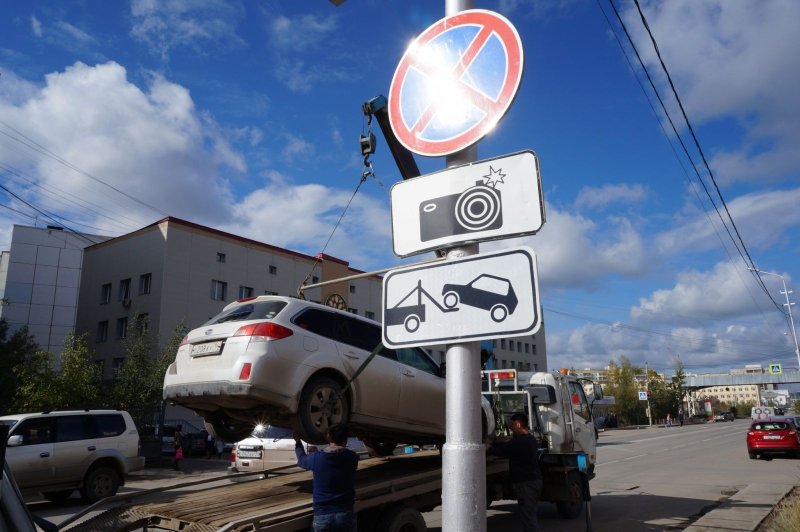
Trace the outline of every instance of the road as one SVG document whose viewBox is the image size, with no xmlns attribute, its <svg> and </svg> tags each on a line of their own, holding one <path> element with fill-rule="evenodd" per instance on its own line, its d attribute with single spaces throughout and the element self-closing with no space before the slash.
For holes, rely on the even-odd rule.
<svg viewBox="0 0 800 532">
<path fill-rule="evenodd" d="M 666 530 L 683 529 L 723 499 L 750 483 L 779 482 L 800 485 L 800 459 L 749 460 L 744 442 L 749 420 L 741 419 L 733 422 L 690 425 L 669 428 L 657 427 L 638 430 L 617 430 L 600 433 L 596 477 L 592 482 L 591 510 L 593 530 L 599 532 Z M 487 529 L 491 532 L 520 531 L 513 501 L 495 501 L 488 511 Z M 542 503 L 539 513 L 543 530 L 573 532 L 586 531 L 585 515 L 575 520 L 564 520 L 559 517 L 553 504 Z M 65 503 L 35 502 L 32 506 L 37 513 L 55 522 L 60 522 L 85 507 L 74 497 Z M 132 481 L 120 492 L 134 491 L 198 477 L 192 474 L 191 478 Z M 441 513 L 439 509 L 424 515 L 431 531 L 441 531 Z"/>
</svg>

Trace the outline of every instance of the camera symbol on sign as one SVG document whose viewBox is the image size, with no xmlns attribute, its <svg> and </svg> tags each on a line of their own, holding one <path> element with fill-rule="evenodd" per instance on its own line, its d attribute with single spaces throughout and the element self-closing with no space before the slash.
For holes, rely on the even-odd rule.
<svg viewBox="0 0 800 532">
<path fill-rule="evenodd" d="M 503 226 L 501 192 L 492 185 L 503 180 L 494 181 L 489 180 L 489 184 L 478 180 L 474 186 L 470 187 L 460 193 L 443 196 L 421 202 L 419 206 L 420 224 L 420 241 L 427 241 L 449 236 L 499 228 Z"/>
</svg>

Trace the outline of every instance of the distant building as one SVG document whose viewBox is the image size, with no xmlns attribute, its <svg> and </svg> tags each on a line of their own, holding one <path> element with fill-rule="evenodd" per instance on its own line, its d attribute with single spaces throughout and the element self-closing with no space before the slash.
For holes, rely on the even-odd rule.
<svg viewBox="0 0 800 532">
<path fill-rule="evenodd" d="M 40 228 L 20 225 L 13 225 L 10 250 L 0 253 L 0 317 L 7 321 L 12 332 L 26 326 L 41 349 L 54 354 L 56 367 L 61 362 L 59 357 L 65 337 L 74 330 L 84 247 L 107 240 L 107 236 L 81 234 L 65 231 L 59 227 Z"/>
</svg>

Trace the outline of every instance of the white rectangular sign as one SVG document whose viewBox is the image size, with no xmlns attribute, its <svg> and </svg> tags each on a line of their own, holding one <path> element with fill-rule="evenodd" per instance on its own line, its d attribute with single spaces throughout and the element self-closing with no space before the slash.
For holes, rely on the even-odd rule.
<svg viewBox="0 0 800 532">
<path fill-rule="evenodd" d="M 423 346 L 460 341 L 490 339 L 534 334 L 538 330 L 541 320 L 536 262 L 533 250 L 527 247 L 518 247 L 431 264 L 419 265 L 390 271 L 383 279 L 383 344 L 389 347 Z"/>
<path fill-rule="evenodd" d="M 648 399 L 646 391 L 639 391 L 639 400 L 645 401 Z"/>
<path fill-rule="evenodd" d="M 542 227 L 545 218 L 538 159 L 532 151 L 523 151 L 518 153 L 471 163 L 396 183 L 391 190 L 391 212 L 394 254 L 402 257 L 463 243 L 468 243 L 534 234 Z"/>
</svg>

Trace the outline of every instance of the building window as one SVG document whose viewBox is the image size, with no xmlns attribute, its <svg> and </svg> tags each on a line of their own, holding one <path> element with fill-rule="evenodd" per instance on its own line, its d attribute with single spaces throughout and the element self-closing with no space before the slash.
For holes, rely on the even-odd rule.
<svg viewBox="0 0 800 532">
<path fill-rule="evenodd" d="M 534 355 L 538 354 L 537 353 L 536 344 L 532 344 L 531 347 L 531 353 Z"/>
<path fill-rule="evenodd" d="M 501 339 L 501 349 L 506 349 L 506 341 L 505 339 Z"/>
<path fill-rule="evenodd" d="M 319 277 L 317 276 L 312 276 L 312 284 L 320 283 L 319 282 Z"/>
<path fill-rule="evenodd" d="M 371 311 L 366 311 L 365 313 L 365 317 L 366 317 L 373 320 L 375 319 L 375 313 Z"/>
<path fill-rule="evenodd" d="M 107 304 L 111 302 L 112 284 L 108 283 L 101 286 L 101 295 L 100 304 Z"/>
<path fill-rule="evenodd" d="M 538 364 L 534 363 L 533 366 L 533 370 L 534 372 L 538 371 Z"/>
<path fill-rule="evenodd" d="M 356 293 L 356 289 L 355 285 L 349 285 L 349 293 L 353 294 Z"/>
<path fill-rule="evenodd" d="M 146 274 L 140 275 L 139 282 L 139 288 L 138 295 L 151 294 L 151 286 L 152 276 L 151 272 Z"/>
<path fill-rule="evenodd" d="M 525 354 L 529 354 L 530 352 L 530 345 L 526 343 L 524 345 Z"/>
<path fill-rule="evenodd" d="M 136 326 L 137 330 L 140 334 L 144 334 L 148 332 L 149 328 L 149 313 L 141 313 L 136 316 Z"/>
<path fill-rule="evenodd" d="M 107 341 L 108 337 L 108 326 L 109 324 L 107 320 L 98 322 L 97 331 L 97 342 L 99 343 Z"/>
<path fill-rule="evenodd" d="M 216 280 L 211 280 L 211 299 L 221 301 L 225 301 L 227 296 L 227 284 L 228 283 Z"/>
<path fill-rule="evenodd" d="M 225 263 L 226 261 L 226 256 L 224 253 L 218 252 L 216 253 L 217 257 L 217 262 L 221 263 Z"/>
<path fill-rule="evenodd" d="M 130 295 L 131 279 L 127 278 L 120 281 L 119 292 L 118 297 L 119 301 L 124 301 L 130 299 Z"/>
<path fill-rule="evenodd" d="M 125 360 L 125 357 L 116 357 L 113 359 L 112 368 L 112 372 L 115 377 L 118 373 L 120 369 L 124 364 Z"/>
<path fill-rule="evenodd" d="M 265 295 L 278 295 L 278 292 L 266 290 L 264 292 Z"/>
<path fill-rule="evenodd" d="M 349 307 L 348 310 L 348 312 L 352 313 L 357 315 L 358 313 L 357 309 Z"/>
<path fill-rule="evenodd" d="M 127 334 L 128 317 L 117 318 L 116 329 L 116 339 L 125 339 Z"/>
<path fill-rule="evenodd" d="M 240 284 L 239 288 L 239 292 L 238 299 L 241 299 L 253 297 L 254 291 L 254 287 L 242 286 Z"/>
<path fill-rule="evenodd" d="M 269 274 L 276 275 L 277 273 L 277 267 L 273 265 L 270 265 L 269 268 Z"/>
</svg>

